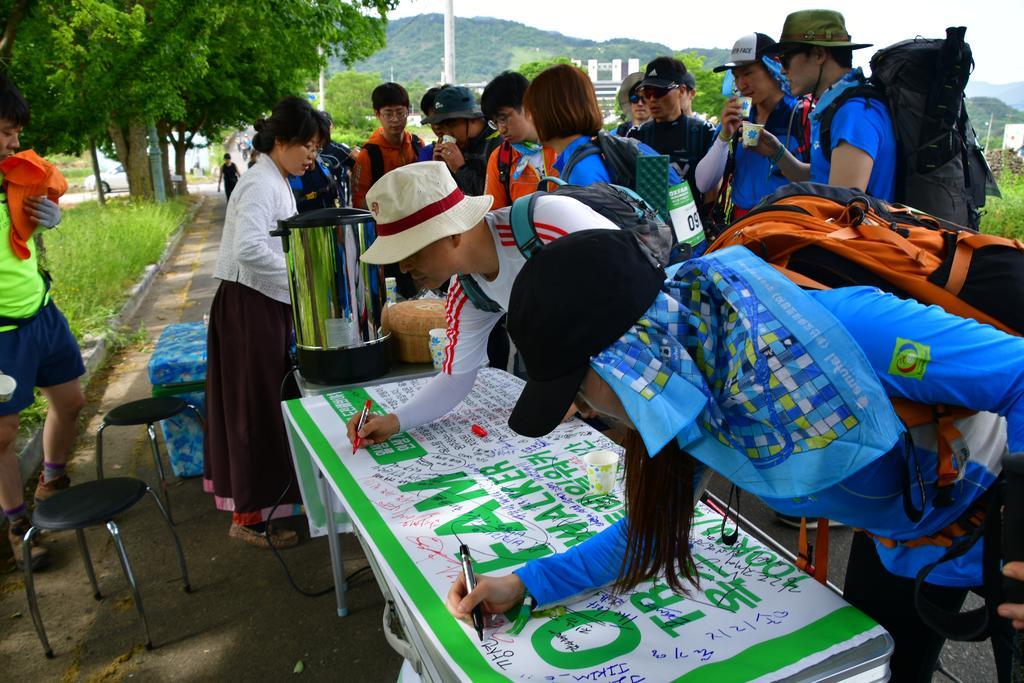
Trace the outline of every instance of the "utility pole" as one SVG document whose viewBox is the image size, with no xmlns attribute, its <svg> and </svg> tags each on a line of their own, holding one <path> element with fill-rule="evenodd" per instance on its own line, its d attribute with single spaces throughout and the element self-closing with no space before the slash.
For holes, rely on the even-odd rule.
<svg viewBox="0 0 1024 683">
<path fill-rule="evenodd" d="M 318 109 L 322 110 L 326 110 L 325 97 L 325 71 L 326 67 L 322 66 L 319 71 L 318 88 Z M 318 51 L 321 56 L 323 55 L 323 50 L 321 46 Z"/>
<path fill-rule="evenodd" d="M 444 83 L 455 84 L 455 36 L 453 0 L 446 0 L 444 24 Z"/>
<path fill-rule="evenodd" d="M 994 119 L 994 111 L 990 116 L 990 121 L 988 122 L 988 126 L 987 130 L 985 143 L 984 148 L 987 152 L 988 148 L 990 135 Z"/>
<path fill-rule="evenodd" d="M 148 149 L 155 200 L 161 203 L 166 201 L 166 194 L 164 182 L 163 161 L 161 151 L 159 145 L 159 139 L 155 124 L 151 122 L 148 127 L 149 149 Z"/>
</svg>

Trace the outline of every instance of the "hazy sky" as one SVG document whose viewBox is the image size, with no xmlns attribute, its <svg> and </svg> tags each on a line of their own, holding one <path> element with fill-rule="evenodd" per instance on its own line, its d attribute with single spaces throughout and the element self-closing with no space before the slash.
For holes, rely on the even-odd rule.
<svg viewBox="0 0 1024 683">
<path fill-rule="evenodd" d="M 489 16 L 520 22 L 540 29 L 560 32 L 568 36 L 597 40 L 624 37 L 661 43 L 676 49 L 691 47 L 729 47 L 743 34 L 759 30 L 777 39 L 786 15 L 795 10 L 824 5 L 842 11 L 853 39 L 880 47 L 914 36 L 943 37 L 947 26 L 966 25 L 966 38 L 971 45 L 976 65 L 972 79 L 994 83 L 1024 81 L 1024 59 L 1018 49 L 1024 38 L 1024 0 L 865 0 L 831 4 L 791 0 L 776 0 L 760 5 L 747 1 L 729 13 L 721 3 L 702 0 L 692 3 L 664 0 L 625 2 L 619 0 L 453 0 L 456 17 Z M 391 18 L 444 11 L 444 0 L 403 0 Z M 856 64 L 864 66 L 875 48 L 855 52 Z"/>
</svg>

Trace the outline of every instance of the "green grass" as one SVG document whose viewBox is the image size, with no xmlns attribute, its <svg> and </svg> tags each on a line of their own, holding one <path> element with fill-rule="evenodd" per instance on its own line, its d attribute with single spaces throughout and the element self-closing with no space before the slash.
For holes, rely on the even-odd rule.
<svg viewBox="0 0 1024 683">
<path fill-rule="evenodd" d="M 113 350 L 145 341 L 144 329 L 132 331 L 114 330 L 110 322 L 126 301 L 129 288 L 138 280 L 147 265 L 155 263 L 163 253 L 170 235 L 180 223 L 188 208 L 187 200 L 180 199 L 161 204 L 113 200 L 103 206 L 91 201 L 65 210 L 60 227 L 44 233 L 44 264 L 53 277 L 52 297 L 68 320 L 72 331 L 80 343 L 88 336 L 105 335 Z M 26 434 L 43 422 L 47 403 L 36 391 L 36 402 L 21 414 L 21 431 Z"/>
<path fill-rule="evenodd" d="M 983 232 L 1024 240 L 1024 175 L 1005 173 L 1000 176 L 998 183 L 1002 194 L 1002 198 L 989 197 L 986 203 L 985 212 L 981 222 L 981 228 Z"/>
<path fill-rule="evenodd" d="M 146 266 L 158 260 L 171 233 L 181 221 L 187 209 L 187 203 L 182 200 L 174 200 L 161 205 L 151 203 L 116 201 L 103 206 L 93 202 L 87 202 L 66 211 L 60 227 L 44 234 L 45 265 L 53 277 L 53 298 L 67 317 L 73 332 L 80 340 L 88 335 L 104 333 L 109 330 L 109 318 L 116 314 L 127 297 L 127 290 L 139 277 Z"/>
</svg>

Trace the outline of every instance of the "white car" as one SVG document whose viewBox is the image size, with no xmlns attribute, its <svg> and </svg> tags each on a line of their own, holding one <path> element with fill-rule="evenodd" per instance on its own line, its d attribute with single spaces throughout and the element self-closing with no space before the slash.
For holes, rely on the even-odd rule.
<svg viewBox="0 0 1024 683">
<path fill-rule="evenodd" d="M 129 188 L 127 175 L 122 165 L 118 164 L 112 168 L 101 171 L 101 180 L 104 193 L 108 193 L 120 191 L 128 191 Z M 95 175 L 90 175 L 85 178 L 83 182 L 84 189 L 87 191 L 96 191 L 96 180 Z"/>
</svg>

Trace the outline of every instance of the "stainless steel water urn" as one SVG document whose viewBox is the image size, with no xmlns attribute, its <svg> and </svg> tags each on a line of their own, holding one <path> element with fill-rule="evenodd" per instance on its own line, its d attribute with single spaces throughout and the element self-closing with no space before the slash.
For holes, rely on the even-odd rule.
<svg viewBox="0 0 1024 683">
<path fill-rule="evenodd" d="M 271 234 L 282 238 L 287 263 L 299 369 L 304 379 L 320 384 L 344 384 L 362 381 L 385 374 L 390 368 L 389 337 L 381 332 L 381 316 L 386 300 L 385 280 L 382 266 L 363 263 L 359 258 L 376 238 L 375 225 L 369 211 L 349 208 L 311 210 L 280 222 Z"/>
</svg>

